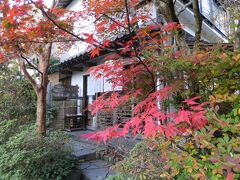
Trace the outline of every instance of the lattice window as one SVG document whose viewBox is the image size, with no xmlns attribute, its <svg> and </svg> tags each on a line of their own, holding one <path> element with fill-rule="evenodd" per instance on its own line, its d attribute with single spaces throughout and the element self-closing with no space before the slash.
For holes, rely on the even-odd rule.
<svg viewBox="0 0 240 180">
<path fill-rule="evenodd" d="M 132 107 L 131 105 L 127 105 L 127 106 L 120 107 L 112 112 L 99 112 L 97 116 L 98 126 L 99 129 L 103 129 L 107 127 L 112 126 L 115 124 L 125 124 L 128 119 L 132 117 Z"/>
</svg>

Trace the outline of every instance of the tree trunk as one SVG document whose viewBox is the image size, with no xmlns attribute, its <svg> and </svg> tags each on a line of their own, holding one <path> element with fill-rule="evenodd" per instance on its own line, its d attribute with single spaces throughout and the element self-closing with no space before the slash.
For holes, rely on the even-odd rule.
<svg viewBox="0 0 240 180">
<path fill-rule="evenodd" d="M 240 20 L 237 20 L 236 34 L 235 37 L 236 35 L 236 41 L 235 39 L 234 47 L 235 49 L 239 49 L 240 47 Z"/>
<path fill-rule="evenodd" d="M 47 87 L 42 87 L 38 90 L 37 95 L 37 107 L 36 120 L 37 132 L 39 136 L 45 136 L 46 134 L 46 113 L 47 109 L 46 105 L 46 101 Z"/>
<path fill-rule="evenodd" d="M 45 51 L 41 54 L 39 55 L 40 61 L 39 59 L 39 64 L 38 66 L 40 74 L 40 82 L 37 86 L 37 92 L 36 90 L 37 98 L 37 115 L 36 120 L 37 132 L 39 136 L 45 136 L 46 134 L 46 118 L 47 104 L 46 100 L 48 81 L 48 71 L 51 54 L 52 43 L 48 44 L 44 47 L 44 49 Z"/>
<path fill-rule="evenodd" d="M 39 65 L 34 68 L 38 72 L 39 76 L 40 77 L 38 82 L 28 73 L 24 60 L 29 64 L 29 60 L 21 55 L 23 59 L 23 60 L 19 60 L 18 61 L 22 71 L 33 87 L 37 96 L 37 105 L 36 120 L 36 124 L 37 134 L 41 137 L 42 137 L 46 135 L 46 121 L 47 103 L 46 101 L 48 81 L 48 71 L 51 54 L 51 52 L 52 44 L 50 43 L 39 47 L 40 49 L 44 49 L 44 51 L 38 54 L 37 53 L 39 62 L 38 64 Z"/>
<path fill-rule="evenodd" d="M 169 22 L 175 22 L 179 24 L 180 24 L 180 22 L 177 15 L 176 14 L 174 3 L 174 1 L 172 0 L 165 1 L 161 0 L 155 0 L 155 3 L 154 1 L 157 10 L 157 14 L 158 16 L 162 14 L 166 21 Z M 183 51 L 186 51 L 186 53 L 189 53 L 189 48 L 185 40 L 184 35 L 184 31 L 181 29 L 179 29 L 177 34 L 175 36 L 178 47 L 180 49 Z"/>
<path fill-rule="evenodd" d="M 193 9 L 195 21 L 196 25 L 195 24 L 196 29 L 195 36 L 194 48 L 198 48 L 199 47 L 200 39 L 201 41 L 202 25 L 202 17 L 200 11 L 199 5 L 199 1 L 197 0 L 193 0 Z"/>
</svg>

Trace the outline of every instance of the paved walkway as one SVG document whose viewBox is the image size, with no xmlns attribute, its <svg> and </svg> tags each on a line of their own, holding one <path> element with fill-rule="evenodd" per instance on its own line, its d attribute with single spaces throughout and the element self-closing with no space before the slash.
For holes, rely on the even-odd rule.
<svg viewBox="0 0 240 180">
<path fill-rule="evenodd" d="M 109 168 L 113 165 L 112 164 L 106 160 L 98 159 L 99 155 L 107 149 L 107 146 L 102 145 L 98 145 L 95 143 L 91 141 L 84 138 L 80 137 L 80 134 L 84 134 L 92 131 L 78 131 L 74 132 L 70 132 L 71 137 L 72 135 L 72 140 L 69 145 L 73 148 L 73 154 L 83 161 L 80 165 L 78 170 L 69 177 L 68 180 L 81 180 L 85 179 L 92 180 L 101 180 L 105 179 L 110 175 L 112 175 L 116 174 Z"/>
<path fill-rule="evenodd" d="M 102 180 L 106 179 L 109 175 L 115 175 L 116 173 L 109 168 L 113 165 L 112 164 L 104 160 L 93 160 L 91 161 L 87 161 L 83 163 L 81 163 L 80 167 L 82 172 L 87 179 L 92 180 Z"/>
<path fill-rule="evenodd" d="M 82 137 L 79 135 L 89 133 L 94 131 L 87 130 L 85 131 L 77 131 L 68 133 L 72 136 L 72 140 L 70 143 L 73 149 L 73 154 L 83 161 L 80 165 L 78 171 L 71 177 L 67 180 L 85 180 L 83 179 L 92 180 L 102 180 L 106 179 L 109 175 L 113 175 L 117 173 L 111 170 L 111 168 L 109 168 L 113 165 L 108 161 L 103 159 L 103 157 L 99 158 L 101 154 L 106 154 L 107 148 L 111 147 L 118 151 L 118 153 L 122 153 L 130 151 L 134 146 L 134 145 L 140 141 L 140 138 L 121 138 L 113 140 L 108 145 L 99 145 L 95 142 Z M 82 174 L 81 178 L 78 174 Z"/>
</svg>

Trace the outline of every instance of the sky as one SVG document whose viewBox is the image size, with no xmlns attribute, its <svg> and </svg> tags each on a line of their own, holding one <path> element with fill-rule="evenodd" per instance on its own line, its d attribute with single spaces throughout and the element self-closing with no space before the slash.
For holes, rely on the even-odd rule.
<svg viewBox="0 0 240 180">
<path fill-rule="evenodd" d="M 44 2 L 47 7 L 51 7 L 53 0 L 44 0 Z"/>
</svg>

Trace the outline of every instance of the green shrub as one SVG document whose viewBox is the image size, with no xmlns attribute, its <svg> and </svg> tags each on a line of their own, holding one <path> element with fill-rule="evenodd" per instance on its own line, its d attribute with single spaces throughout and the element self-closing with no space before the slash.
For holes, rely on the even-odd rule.
<svg viewBox="0 0 240 180">
<path fill-rule="evenodd" d="M 164 138 L 160 137 L 153 140 L 149 139 L 144 140 L 135 146 L 124 160 L 115 165 L 115 169 L 119 172 L 124 175 L 133 177 L 137 179 L 165 179 L 169 178 L 182 180 L 185 179 L 225 179 L 233 174 L 235 179 L 240 179 L 240 137 L 239 128 L 240 124 L 239 122 L 240 114 L 239 103 L 237 103 L 231 112 L 225 115 L 220 116 L 209 110 L 209 124 L 201 130 L 191 130 L 187 136 L 180 136 L 174 137 L 168 140 Z"/>
<path fill-rule="evenodd" d="M 59 111 L 58 107 L 52 105 L 48 105 L 47 107 L 46 122 L 46 126 L 49 128 L 53 126 L 54 119 L 55 119 L 58 113 L 58 109 Z"/>
<path fill-rule="evenodd" d="M 113 175 L 109 176 L 106 180 L 135 180 L 135 179 L 128 177 L 127 179 L 125 176 L 121 175 Z"/>
<path fill-rule="evenodd" d="M 2 137 L 1 141 L 2 143 L 0 147 L 0 179 L 3 180 L 15 179 L 24 180 L 28 180 L 58 179 L 62 179 L 68 175 L 75 168 L 78 163 L 75 157 L 71 156 L 71 149 L 66 144 L 69 140 L 67 135 L 62 132 L 50 132 L 47 137 L 42 138 L 38 137 L 36 133 L 33 125 L 21 125 L 14 128 L 17 133 L 13 133 L 11 137 L 9 132 Z M 10 121 L 1 122 L 0 129 L 6 128 L 11 128 L 15 123 L 15 125 L 19 122 L 14 120 L 8 120 Z M 1 131 L 0 131 L 0 136 L 5 134 Z M 8 129 L 4 129 L 7 133 Z"/>
<path fill-rule="evenodd" d="M 0 121 L 3 120 L 9 119 L 28 120 L 33 120 L 36 114 L 36 96 L 34 92 L 32 87 L 27 80 L 25 80 L 19 71 L 17 64 L 16 65 L 13 61 L 11 64 L 9 62 L 5 62 L 0 64 L 0 88 L 1 86 L 0 92 L 1 96 L 0 101 Z"/>
</svg>

